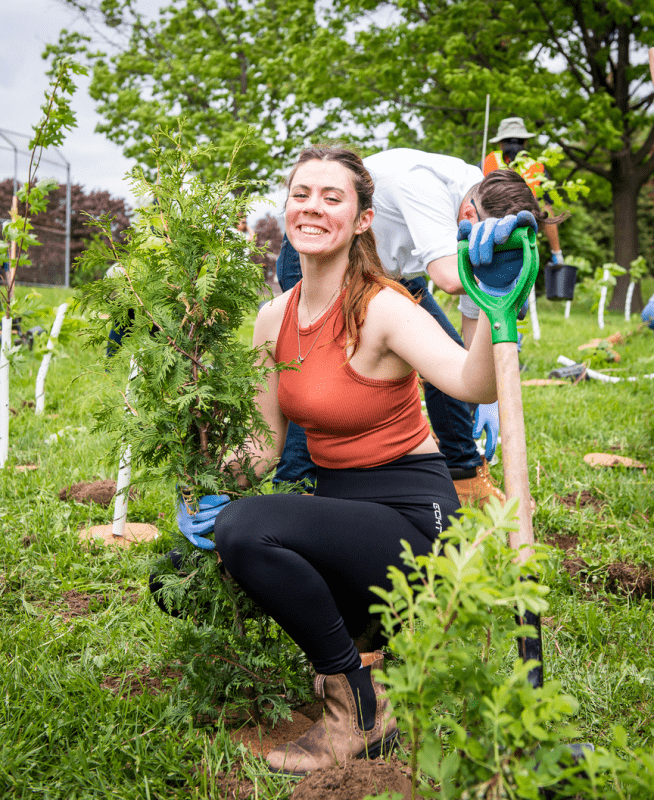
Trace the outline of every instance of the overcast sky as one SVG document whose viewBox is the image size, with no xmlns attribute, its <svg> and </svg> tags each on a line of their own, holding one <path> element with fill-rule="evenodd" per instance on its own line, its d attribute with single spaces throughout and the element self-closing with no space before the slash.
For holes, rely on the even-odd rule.
<svg viewBox="0 0 654 800">
<path fill-rule="evenodd" d="M 56 43 L 61 29 L 87 31 L 85 23 L 62 3 L 55 0 L 21 0 L 12 3 L 8 0 L 1 0 L 3 44 L 0 52 L 0 132 L 10 131 L 24 136 L 7 135 L 11 142 L 25 151 L 33 132 L 31 127 L 41 119 L 41 109 L 49 83 L 46 73 L 49 64 L 40 57 L 47 43 Z M 72 183 L 79 183 L 87 190 L 107 190 L 115 197 L 125 198 L 132 207 L 136 204 L 125 175 L 135 162 L 124 157 L 120 148 L 94 130 L 100 118 L 88 93 L 88 79 L 79 76 L 76 80 L 78 88 L 71 102 L 77 117 L 77 127 L 68 134 L 58 154 L 49 152 L 48 157 L 62 165 L 42 164 L 38 177 L 50 175 L 62 183 L 66 181 L 65 160 L 70 163 Z M 10 144 L 0 136 L 0 180 L 14 177 L 14 153 Z M 142 13 L 154 16 L 158 8 L 168 4 L 162 0 L 139 0 L 138 7 Z M 28 155 L 18 154 L 17 176 L 20 183 L 26 179 L 29 165 Z M 248 219 L 252 225 L 256 218 L 274 210 L 273 206 L 266 205 L 255 209 Z"/>
<path fill-rule="evenodd" d="M 49 64 L 40 57 L 47 43 L 55 43 L 62 28 L 84 30 L 83 24 L 67 7 L 55 0 L 23 0 L 11 3 L 7 0 L 1 0 L 2 12 L 3 46 L 0 53 L 0 128 L 31 137 L 32 127 L 41 117 L 40 109 L 49 83 L 46 73 Z M 108 190 L 113 196 L 126 198 L 131 205 L 134 201 L 124 176 L 133 163 L 124 158 L 120 149 L 94 130 L 99 118 L 94 109 L 94 103 L 88 95 L 88 79 L 78 78 L 78 89 L 71 104 L 77 116 L 78 127 L 68 134 L 60 153 L 70 163 L 72 182 L 81 184 L 87 190 Z M 0 153 L 0 175 L 3 179 L 14 175 L 14 151 L 2 149 Z M 41 177 L 50 174 L 62 182 L 66 179 L 65 167 L 59 168 L 43 164 L 40 173 Z M 29 161 L 27 155 L 18 155 L 18 181 L 26 180 Z M 29 138 L 9 137 L 21 148 L 26 150 Z M 148 0 L 147 5 L 159 6 L 160 2 Z M 10 147 L 6 141 L 0 140 L 3 148 Z M 58 161 L 55 154 L 48 155 Z"/>
</svg>

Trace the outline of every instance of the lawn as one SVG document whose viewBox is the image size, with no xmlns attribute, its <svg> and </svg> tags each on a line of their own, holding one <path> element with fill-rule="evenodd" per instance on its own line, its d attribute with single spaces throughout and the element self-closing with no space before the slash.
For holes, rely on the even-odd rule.
<svg viewBox="0 0 654 800">
<path fill-rule="evenodd" d="M 148 595 L 147 580 L 152 561 L 174 545 L 176 532 L 172 486 L 147 485 L 129 505 L 129 521 L 157 524 L 161 535 L 155 542 L 124 551 L 80 542 L 79 528 L 112 521 L 112 508 L 60 500 L 60 491 L 77 482 L 116 477 L 117 465 L 104 462 L 108 441 L 92 431 L 94 404 L 107 387 L 104 371 L 94 366 L 98 355 L 73 339 L 54 357 L 47 380 L 45 412 L 37 417 L 31 404 L 40 357 L 28 350 L 11 379 L 10 460 L 0 475 L 0 525 L 3 541 L 0 569 L 0 797 L 12 798 L 212 798 L 227 797 L 223 773 L 247 778 L 252 797 L 282 800 L 294 789 L 292 780 L 268 774 L 263 760 L 248 755 L 221 721 L 210 724 L 182 713 L 184 702 L 173 654 L 179 628 L 189 624 L 162 616 Z M 630 745 L 651 745 L 654 726 L 654 608 L 653 381 L 644 379 L 612 385 L 593 381 L 523 388 L 531 490 L 537 505 L 534 523 L 536 540 L 554 545 L 542 580 L 552 588 L 544 628 L 546 678 L 557 677 L 581 705 L 576 721 L 587 741 L 608 745 L 613 724 L 627 728 Z M 621 315 L 609 313 L 602 333 L 588 304 L 574 304 L 570 320 L 564 320 L 563 305 L 539 300 L 540 342 L 534 342 L 527 319 L 522 354 L 523 380 L 546 378 L 561 354 L 581 361 L 580 344 L 621 331 L 625 342 L 616 346 L 621 361 L 603 365 L 622 378 L 654 372 L 654 336 L 635 314 L 628 324 Z M 649 469 L 591 468 L 582 458 L 589 452 L 611 453 L 644 462 Z M 50 305 L 66 298 L 64 290 L 39 290 Z M 17 464 L 38 464 L 38 470 L 18 471 Z M 244 340 L 251 338 L 252 320 L 243 329 Z M 647 298 L 654 288 L 651 280 L 642 289 Z M 501 462 L 491 471 L 501 481 Z"/>
</svg>

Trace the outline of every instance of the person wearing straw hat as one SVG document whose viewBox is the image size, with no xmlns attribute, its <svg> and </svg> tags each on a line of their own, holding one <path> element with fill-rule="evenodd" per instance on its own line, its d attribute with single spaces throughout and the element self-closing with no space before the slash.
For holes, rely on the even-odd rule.
<svg viewBox="0 0 654 800">
<path fill-rule="evenodd" d="M 485 176 L 496 169 L 508 169 L 519 153 L 526 149 L 527 140 L 538 134 L 528 131 L 521 117 L 511 117 L 501 120 L 495 137 L 490 139 L 490 143 L 499 143 L 501 149 L 493 151 L 486 156 L 483 166 L 483 172 Z M 544 223 L 544 232 L 551 250 L 551 260 L 553 264 L 563 264 L 564 260 L 559 241 L 558 226 L 555 222 Z M 536 189 L 546 176 L 544 165 L 539 162 L 535 161 L 519 171 L 532 191 L 536 196 Z M 546 194 L 545 199 L 541 204 L 551 215 L 552 209 Z"/>
</svg>

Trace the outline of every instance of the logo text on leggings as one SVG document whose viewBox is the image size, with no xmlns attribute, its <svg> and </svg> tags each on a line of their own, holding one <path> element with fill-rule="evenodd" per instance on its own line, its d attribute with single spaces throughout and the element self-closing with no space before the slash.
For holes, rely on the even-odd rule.
<svg viewBox="0 0 654 800">
<path fill-rule="evenodd" d="M 434 502 L 433 506 L 435 518 L 435 524 L 436 530 L 438 534 L 442 533 L 442 517 L 441 510 L 439 504 Z"/>
</svg>

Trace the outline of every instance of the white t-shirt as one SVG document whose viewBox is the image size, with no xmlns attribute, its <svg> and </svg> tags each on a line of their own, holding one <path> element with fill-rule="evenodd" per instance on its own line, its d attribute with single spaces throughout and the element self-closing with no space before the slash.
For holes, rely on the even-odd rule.
<svg viewBox="0 0 654 800">
<path fill-rule="evenodd" d="M 454 157 L 402 148 L 379 152 L 364 159 L 364 164 L 370 172 L 375 184 L 373 204 L 375 215 L 372 225 L 381 261 L 392 276 L 410 278 L 422 275 L 432 260 L 457 253 L 458 215 L 461 203 L 469 190 L 484 178 L 480 169 Z"/>
</svg>

